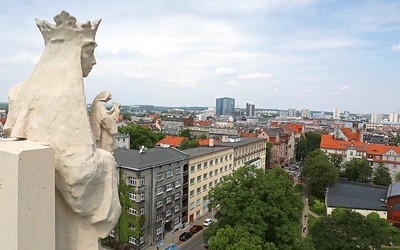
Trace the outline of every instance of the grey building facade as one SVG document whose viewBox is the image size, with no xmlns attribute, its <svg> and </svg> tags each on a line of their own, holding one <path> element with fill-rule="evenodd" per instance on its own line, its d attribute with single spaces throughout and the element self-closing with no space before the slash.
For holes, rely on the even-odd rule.
<svg viewBox="0 0 400 250">
<path fill-rule="evenodd" d="M 182 218 L 187 216 L 187 190 L 186 193 L 186 208 L 184 200 L 184 181 L 186 173 L 186 189 L 187 187 L 189 155 L 173 148 L 164 148 L 158 147 L 143 151 L 131 150 L 124 148 L 119 148 L 115 150 L 114 155 L 119 171 L 123 171 L 123 177 L 128 185 L 134 188 L 135 192 L 129 194 L 129 199 L 135 202 L 135 208 L 128 208 L 129 216 L 140 216 L 144 215 L 145 219 L 140 227 L 140 238 L 130 237 L 129 242 L 134 249 L 142 249 L 145 247 L 159 243 L 165 236 L 169 232 L 177 230 L 184 222 Z M 134 227 L 130 229 L 136 230 Z"/>
</svg>

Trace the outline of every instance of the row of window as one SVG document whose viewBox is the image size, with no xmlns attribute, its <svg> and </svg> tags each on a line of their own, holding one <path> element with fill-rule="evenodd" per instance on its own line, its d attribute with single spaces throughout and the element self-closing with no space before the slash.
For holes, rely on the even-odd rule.
<svg viewBox="0 0 400 250">
<path fill-rule="evenodd" d="M 168 204 L 172 202 L 173 198 L 173 196 L 170 196 L 165 199 L 165 204 Z M 156 208 L 159 208 L 163 206 L 163 200 L 160 200 L 156 202 Z M 177 200 L 181 197 L 181 193 L 177 193 L 174 195 L 174 199 Z"/>
<path fill-rule="evenodd" d="M 137 186 L 137 178 L 135 177 L 131 177 L 133 176 L 129 177 L 129 184 L 133 186 Z M 145 184 L 145 177 L 141 177 L 140 180 L 140 186 L 144 186 Z"/>
<path fill-rule="evenodd" d="M 139 210 L 139 214 L 137 210 L 137 209 L 130 207 L 128 209 L 128 213 L 132 215 L 140 215 L 145 214 L 145 208 L 143 207 L 142 206 Z"/>
<path fill-rule="evenodd" d="M 205 173 L 202 175 L 197 176 L 197 183 L 201 182 L 203 177 L 203 180 L 205 180 L 209 177 L 213 177 L 213 175 L 218 175 L 219 173 L 223 173 L 223 172 L 228 170 L 228 166 L 224 166 L 226 167 L 221 167 L 218 172 L 218 169 L 213 170 L 215 171 L 210 171 L 209 173 Z M 190 185 L 196 184 L 195 183 L 195 178 L 191 178 L 190 181 Z M 232 164 L 229 164 L 229 170 L 233 169 L 232 168 Z"/>
<path fill-rule="evenodd" d="M 129 198 L 134 201 L 138 201 L 137 202 L 141 201 L 145 199 L 145 194 L 146 193 L 142 192 L 138 194 L 131 192 L 129 194 Z"/>
<path fill-rule="evenodd" d="M 144 243 L 144 239 L 143 235 L 142 238 L 141 236 L 139 240 L 135 238 L 130 236 L 129 239 L 129 243 L 133 244 L 134 245 L 138 245 L 139 242 L 139 246 L 140 245 Z"/>
<path fill-rule="evenodd" d="M 209 166 L 213 166 L 214 164 L 218 164 L 220 162 L 224 162 L 224 158 L 226 162 L 228 159 L 228 155 L 227 155 L 224 157 L 217 158 L 213 160 L 212 160 L 197 164 L 197 170 L 201 170 L 203 168 L 207 168 Z M 195 172 L 196 166 L 194 165 L 193 164 L 190 168 L 191 173 Z M 230 154 L 229 157 L 230 161 L 232 158 L 232 154 Z"/>
<path fill-rule="evenodd" d="M 201 205 L 202 204 L 202 200 L 203 198 L 203 207 L 207 207 L 208 201 L 206 197 L 208 196 L 205 196 L 202 198 L 197 199 L 196 202 L 191 202 L 189 206 L 190 210 L 194 209 L 195 205 L 196 207 Z"/>
<path fill-rule="evenodd" d="M 239 157 L 243 156 L 247 154 L 250 154 L 256 151 L 260 150 L 264 148 L 264 144 L 262 143 L 257 143 L 256 145 L 252 146 L 249 148 L 248 147 L 237 150 L 236 154 L 235 155 L 236 158 L 241 158 Z"/>
<path fill-rule="evenodd" d="M 157 173 L 156 177 L 156 181 L 160 181 L 164 179 L 164 177 L 165 175 L 165 178 L 169 178 L 173 176 L 173 170 L 168 170 L 164 173 L 165 172 Z M 175 175 L 177 175 L 181 173 L 181 171 L 180 167 L 179 167 L 175 169 Z"/>
<path fill-rule="evenodd" d="M 180 210 L 180 206 L 179 204 L 177 205 L 172 209 L 169 209 L 165 211 L 165 217 L 168 217 L 172 215 L 172 210 L 174 213 L 178 213 Z M 157 213 L 156 220 L 157 222 L 162 221 L 163 217 L 163 213 L 159 213 L 158 215 Z"/>
<path fill-rule="evenodd" d="M 172 191 L 175 186 L 175 188 L 179 188 L 181 185 L 180 180 L 176 180 L 178 181 L 175 181 L 175 183 L 169 183 L 165 185 L 165 188 L 164 186 L 158 187 L 156 189 L 156 195 L 159 195 L 163 193 L 165 189 L 166 192 Z"/>
<path fill-rule="evenodd" d="M 207 188 L 207 184 L 205 184 L 201 187 L 199 187 L 196 189 L 196 193 L 197 195 L 201 193 L 202 191 L 205 192 L 209 187 L 210 189 L 213 185 L 213 182 L 212 181 L 208 183 L 208 188 Z M 195 194 L 195 190 L 191 190 L 190 193 L 190 197 L 193 197 Z M 216 185 L 218 183 L 218 179 L 214 180 L 214 185 Z M 222 176 L 219 180 L 220 181 L 224 180 Z"/>
</svg>

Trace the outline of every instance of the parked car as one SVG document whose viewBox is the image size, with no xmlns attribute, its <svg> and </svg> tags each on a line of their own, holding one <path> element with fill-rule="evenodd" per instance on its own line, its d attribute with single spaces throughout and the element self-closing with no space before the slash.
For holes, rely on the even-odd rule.
<svg viewBox="0 0 400 250">
<path fill-rule="evenodd" d="M 190 232 L 195 233 L 196 233 L 202 230 L 203 228 L 203 226 L 201 225 L 194 225 L 190 228 Z"/>
<path fill-rule="evenodd" d="M 214 222 L 214 220 L 210 218 L 208 218 L 204 221 L 203 225 L 207 227 L 213 224 Z"/>
<path fill-rule="evenodd" d="M 193 236 L 193 233 L 191 232 L 185 232 L 181 234 L 179 238 L 181 241 L 185 241 L 189 239 Z"/>
</svg>

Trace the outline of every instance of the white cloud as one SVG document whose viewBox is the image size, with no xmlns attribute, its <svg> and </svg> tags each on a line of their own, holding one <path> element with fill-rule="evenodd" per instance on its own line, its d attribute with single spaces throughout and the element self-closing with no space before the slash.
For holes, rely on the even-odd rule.
<svg viewBox="0 0 400 250">
<path fill-rule="evenodd" d="M 340 90 L 345 90 L 349 89 L 349 86 L 343 86 L 338 89 Z"/>
<path fill-rule="evenodd" d="M 227 84 L 227 85 L 234 86 L 238 86 L 238 83 L 237 82 L 232 80 L 233 81 L 229 81 Z"/>
<path fill-rule="evenodd" d="M 244 79 L 248 79 L 265 78 L 272 78 L 273 75 L 272 74 L 264 73 L 248 73 L 250 74 L 243 75 L 239 75 L 239 78 Z"/>
<path fill-rule="evenodd" d="M 29 52 L 23 51 L 21 51 L 12 57 L 11 58 L 9 62 L 17 64 L 26 64 L 24 63 L 32 64 L 36 64 L 39 60 L 40 56 L 39 55 L 35 55 Z"/>
<path fill-rule="evenodd" d="M 395 51 L 400 51 L 400 44 L 393 44 L 392 46 L 392 50 Z"/>
<path fill-rule="evenodd" d="M 222 75 L 227 74 L 231 74 L 235 72 L 235 70 L 231 68 L 220 67 L 218 68 L 213 72 L 216 74 L 220 74 Z"/>
<path fill-rule="evenodd" d="M 168 80 L 167 82 L 171 83 L 169 85 L 180 87 L 196 87 L 199 85 L 192 79 L 177 79 L 173 80 Z"/>
</svg>

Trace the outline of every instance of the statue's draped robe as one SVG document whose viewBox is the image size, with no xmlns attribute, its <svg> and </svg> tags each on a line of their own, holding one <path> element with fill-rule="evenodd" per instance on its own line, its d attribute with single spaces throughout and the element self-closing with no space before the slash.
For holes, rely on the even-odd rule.
<svg viewBox="0 0 400 250">
<path fill-rule="evenodd" d="M 13 87 L 9 93 L 9 114 L 4 129 L 5 134 L 10 137 L 21 138 L 33 141 L 49 144 L 55 151 L 56 197 L 56 227 L 57 247 L 61 242 L 63 247 L 58 249 L 98 249 L 91 245 L 96 245 L 99 237 L 105 238 L 118 220 L 120 213 L 120 205 L 118 197 L 116 164 L 113 156 L 108 152 L 97 148 L 88 117 L 83 84 L 81 64 L 81 52 L 83 45 L 93 41 L 88 41 L 79 36 L 62 41 L 48 42 L 39 62 L 27 80 Z M 79 243 L 80 239 L 93 237 L 87 244 Z"/>
</svg>

